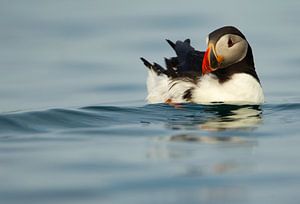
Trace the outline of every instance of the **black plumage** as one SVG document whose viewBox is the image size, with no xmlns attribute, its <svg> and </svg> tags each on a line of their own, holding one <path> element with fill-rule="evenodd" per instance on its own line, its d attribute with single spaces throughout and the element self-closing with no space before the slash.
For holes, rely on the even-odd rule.
<svg viewBox="0 0 300 204">
<path fill-rule="evenodd" d="M 202 64 L 204 53 L 196 50 L 190 45 L 190 39 L 186 39 L 185 41 L 177 41 L 175 43 L 167 39 L 168 44 L 173 48 L 177 56 L 169 58 L 165 58 L 165 62 L 166 68 L 164 68 L 160 65 L 156 63 L 151 64 L 150 62 L 143 58 L 141 59 L 147 68 L 151 69 L 159 75 L 164 74 L 168 76 L 169 78 L 173 79 L 184 78 L 188 80 L 196 81 L 202 74 Z"/>
<path fill-rule="evenodd" d="M 164 68 L 160 65 L 156 63 L 152 64 L 145 59 L 141 58 L 145 65 L 145 66 L 154 71 L 159 75 L 164 74 L 174 81 L 179 80 L 191 81 L 197 83 L 199 79 L 202 75 L 202 64 L 205 52 L 202 52 L 194 49 L 190 44 L 190 39 L 185 39 L 187 40 L 173 42 L 169 40 L 166 40 L 168 43 L 174 50 L 177 56 L 176 57 L 166 58 L 165 59 L 166 68 Z M 217 69 L 211 72 L 213 74 L 217 77 L 220 83 L 226 82 L 231 79 L 232 76 L 237 73 L 244 73 L 248 74 L 252 76 L 260 83 L 260 81 L 256 72 L 254 62 L 251 46 L 248 43 L 248 48 L 247 53 L 245 58 L 239 62 L 229 65 L 229 66 Z M 245 36 L 236 28 L 232 26 L 225 26 L 214 31 L 209 34 L 209 41 L 214 44 L 225 34 L 232 34 L 237 35 L 246 40 Z"/>
</svg>

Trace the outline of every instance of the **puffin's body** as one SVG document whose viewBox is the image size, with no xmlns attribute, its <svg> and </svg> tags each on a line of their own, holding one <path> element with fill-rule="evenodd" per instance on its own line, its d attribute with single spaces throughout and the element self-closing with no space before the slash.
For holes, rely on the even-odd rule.
<svg viewBox="0 0 300 204">
<path fill-rule="evenodd" d="M 147 83 L 148 94 L 147 99 L 149 103 L 184 103 L 189 102 L 203 104 L 218 103 L 241 104 L 260 104 L 264 102 L 264 96 L 260 82 L 255 70 L 254 62 L 251 48 L 245 37 L 237 28 L 231 26 L 227 26 L 216 30 L 209 34 L 207 43 L 208 45 L 206 52 L 196 51 L 190 44 L 190 40 L 180 41 L 174 43 L 168 40 L 167 41 L 175 51 L 178 56 L 169 59 L 165 58 L 166 65 L 166 69 L 155 63 L 153 65 L 143 58 L 141 58 L 144 63 L 149 69 L 149 73 Z"/>
</svg>

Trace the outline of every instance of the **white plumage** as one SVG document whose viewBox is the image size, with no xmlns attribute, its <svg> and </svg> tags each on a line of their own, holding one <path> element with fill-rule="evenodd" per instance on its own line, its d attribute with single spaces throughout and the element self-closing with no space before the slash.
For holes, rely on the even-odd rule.
<svg viewBox="0 0 300 204">
<path fill-rule="evenodd" d="M 187 90 L 192 88 L 193 93 L 192 102 L 202 104 L 207 104 L 215 102 L 221 102 L 231 104 L 262 104 L 264 101 L 264 96 L 263 91 L 261 86 L 255 78 L 248 74 L 242 73 L 238 73 L 233 75 L 231 79 L 223 83 L 220 83 L 217 77 L 212 73 L 204 75 L 205 76 L 201 77 L 197 84 L 179 79 L 174 81 L 170 79 L 165 75 L 157 75 L 153 70 L 149 70 L 149 73 L 147 83 L 148 92 L 147 101 L 150 103 L 164 103 L 170 99 L 173 103 L 183 103 L 187 102 L 183 97 L 183 93 Z"/>
</svg>

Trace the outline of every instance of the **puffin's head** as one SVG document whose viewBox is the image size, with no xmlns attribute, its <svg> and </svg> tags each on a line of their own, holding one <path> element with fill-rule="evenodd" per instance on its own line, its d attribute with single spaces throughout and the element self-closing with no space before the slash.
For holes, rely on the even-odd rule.
<svg viewBox="0 0 300 204">
<path fill-rule="evenodd" d="M 237 28 L 230 26 L 225 26 L 214 31 L 208 35 L 207 40 L 207 49 L 205 53 L 202 65 L 202 71 L 203 75 L 221 68 L 225 68 L 231 65 L 241 61 L 246 57 L 248 50 L 252 51 L 245 37 Z"/>
</svg>

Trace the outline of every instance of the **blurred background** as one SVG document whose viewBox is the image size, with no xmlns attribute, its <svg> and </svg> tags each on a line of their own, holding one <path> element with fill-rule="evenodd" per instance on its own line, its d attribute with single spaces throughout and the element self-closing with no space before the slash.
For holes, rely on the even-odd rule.
<svg viewBox="0 0 300 204">
<path fill-rule="evenodd" d="M 0 0 L 0 15 L 0 83 L 0 112 L 20 110 L 60 107 L 84 106 L 94 104 L 145 104 L 144 99 L 146 95 L 146 69 L 139 60 L 140 55 L 163 64 L 163 56 L 170 56 L 174 54 L 165 41 L 166 38 L 173 40 L 191 38 L 193 46 L 201 50 L 205 50 L 205 39 L 208 33 L 224 25 L 233 25 L 241 29 L 252 46 L 255 58 L 256 67 L 262 82 L 268 102 L 279 102 L 299 99 L 299 80 L 300 74 L 299 65 L 300 61 L 299 16 L 300 1 L 294 0 L 270 2 L 257 0 L 244 2 L 231 0 L 224 2 L 189 0 L 191 1 L 161 1 L 157 0 L 149 1 L 142 1 L 132 0 L 128 2 L 124 1 L 106 0 L 78 1 L 62 0 L 58 1 L 48 0 L 39 1 L 35 0 L 17 1 Z"/>
<path fill-rule="evenodd" d="M 156 204 L 181 203 L 246 203 L 299 203 L 300 175 L 299 147 L 300 143 L 300 90 L 300 4 L 300 0 L 271 1 L 259 0 L 245 1 L 157 0 L 147 1 L 135 0 L 127 1 L 105 0 L 0 0 L 0 203 L 44 204 L 49 203 L 118 203 L 122 204 L 143 203 Z M 237 26 L 246 36 L 254 53 L 256 68 L 266 95 L 266 103 L 261 106 L 228 106 L 224 105 L 210 106 L 187 104 L 178 109 L 163 104 L 145 105 L 147 70 L 138 58 L 142 57 L 163 64 L 163 57 L 175 55 L 164 39 L 176 40 L 190 38 L 194 47 L 200 50 L 206 50 L 205 39 L 208 33 L 224 25 Z"/>
</svg>

